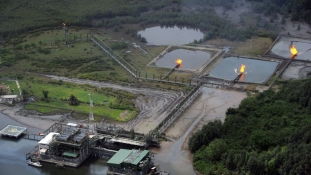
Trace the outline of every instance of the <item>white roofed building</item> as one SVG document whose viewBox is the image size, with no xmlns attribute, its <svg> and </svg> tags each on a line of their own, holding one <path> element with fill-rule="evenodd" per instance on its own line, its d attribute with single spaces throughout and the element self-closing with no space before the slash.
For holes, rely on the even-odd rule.
<svg viewBox="0 0 311 175">
<path fill-rule="evenodd" d="M 40 155 L 43 155 L 41 154 L 45 155 L 46 151 L 49 149 L 49 145 L 53 140 L 55 136 L 60 135 L 59 133 L 52 132 L 50 133 L 43 138 L 43 139 L 38 142 L 39 146 Z"/>
<path fill-rule="evenodd" d="M 1 95 L 0 98 L 0 103 L 9 103 L 12 104 L 15 100 L 16 102 L 16 100 L 18 96 L 19 95 Z"/>
</svg>

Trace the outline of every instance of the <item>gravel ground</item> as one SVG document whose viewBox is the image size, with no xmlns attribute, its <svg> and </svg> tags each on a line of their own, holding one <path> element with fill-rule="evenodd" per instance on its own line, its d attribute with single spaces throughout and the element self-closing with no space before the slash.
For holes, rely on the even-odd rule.
<svg viewBox="0 0 311 175">
<path fill-rule="evenodd" d="M 286 69 L 281 76 L 281 77 L 283 80 L 298 79 L 306 78 L 308 73 L 310 73 L 311 71 L 311 63 L 302 62 L 296 61 L 292 61 L 291 63 Z"/>
</svg>

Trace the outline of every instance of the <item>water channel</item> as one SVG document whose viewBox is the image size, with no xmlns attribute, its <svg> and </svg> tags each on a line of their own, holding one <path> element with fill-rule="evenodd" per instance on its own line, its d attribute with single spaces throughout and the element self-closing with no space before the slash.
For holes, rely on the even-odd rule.
<svg viewBox="0 0 311 175">
<path fill-rule="evenodd" d="M 174 68 L 176 65 L 175 61 L 178 59 L 181 59 L 182 61 L 182 66 L 178 69 L 186 70 L 190 70 L 194 71 L 198 69 L 205 63 L 210 59 L 211 55 L 210 53 L 202 51 L 195 51 L 183 49 L 176 49 L 166 54 L 156 62 L 156 65 L 160 67 L 170 68 Z"/>
<path fill-rule="evenodd" d="M 203 39 L 204 35 L 201 31 L 184 27 L 181 28 L 176 26 L 172 27 L 164 27 L 156 26 L 158 27 L 153 27 L 137 32 L 143 37 L 147 39 L 148 45 L 179 45 L 188 44 L 194 41 L 194 40 L 198 40 Z"/>
<path fill-rule="evenodd" d="M 218 78 L 229 80 L 234 80 L 240 72 L 239 71 L 242 64 L 246 65 L 245 72 L 245 76 L 240 79 L 240 81 L 255 83 L 263 83 L 268 80 L 271 75 L 273 74 L 277 67 L 279 63 L 276 62 L 260 60 L 243 58 L 235 57 L 229 57 L 225 58 L 211 71 L 209 75 Z"/>
</svg>

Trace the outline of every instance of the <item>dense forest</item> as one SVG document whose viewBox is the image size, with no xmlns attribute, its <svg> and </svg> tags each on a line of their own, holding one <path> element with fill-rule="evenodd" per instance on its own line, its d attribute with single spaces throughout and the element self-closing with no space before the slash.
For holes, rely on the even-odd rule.
<svg viewBox="0 0 311 175">
<path fill-rule="evenodd" d="M 189 141 L 189 148 L 194 154 L 193 162 L 195 169 L 207 175 L 218 174 L 250 174 L 259 175 L 263 174 L 276 175 L 283 175 L 296 174 L 305 175 L 310 174 L 311 166 L 311 102 L 311 79 L 280 82 L 282 88 L 277 92 L 270 90 L 260 93 L 255 97 L 249 97 L 243 100 L 238 108 L 229 108 L 226 113 L 227 116 L 224 123 L 218 120 L 209 123 L 191 137 Z"/>
<path fill-rule="evenodd" d="M 114 29 L 122 28 L 124 24 L 137 24 L 144 28 L 148 25 L 154 25 L 171 26 L 175 25 L 182 26 L 186 26 L 201 29 L 206 34 L 204 40 L 206 40 L 217 37 L 224 38 L 231 40 L 243 40 L 255 35 L 262 35 L 258 30 L 261 26 L 246 26 L 242 28 L 233 24 L 227 20 L 219 17 L 214 11 L 213 6 L 223 6 L 227 9 L 234 9 L 234 4 L 239 0 L 160 0 L 156 1 L 148 0 L 109 0 L 103 1 L 99 0 L 95 0 L 90 3 L 83 0 L 49 1 L 44 1 L 28 0 L 29 1 L 18 0 L 12 1 L 4 0 L 0 2 L 0 19 L 1 23 L 0 30 L 0 43 L 2 38 L 7 38 L 22 33 L 38 29 L 45 28 L 61 27 L 61 23 L 65 22 L 70 26 L 90 27 L 92 28 L 97 27 L 116 28 Z M 253 12 L 260 14 L 264 13 L 267 16 L 274 16 L 277 14 L 281 14 L 287 17 L 291 16 L 292 20 L 303 20 L 311 24 L 311 1 L 307 0 L 246 0 L 252 2 L 252 6 Z M 273 33 L 274 28 L 265 27 Z M 271 33 L 266 35 L 270 37 Z"/>
<path fill-rule="evenodd" d="M 253 2 L 253 11 L 259 13 L 264 12 L 265 15 L 274 15 L 277 13 L 284 15 L 286 18 L 290 13 L 291 15 L 291 19 L 294 21 L 299 21 L 303 20 L 309 24 L 311 24 L 311 1 L 309 0 L 246 0 Z"/>
<path fill-rule="evenodd" d="M 219 17 L 215 12 L 211 5 L 218 5 L 226 1 L 220 1 L 217 3 L 208 3 L 203 6 L 197 7 L 194 1 L 170 0 L 172 1 L 161 0 L 157 1 L 145 0 L 144 1 L 138 0 L 120 0 L 116 1 L 110 0 L 102 1 L 96 0 L 90 3 L 83 0 L 51 1 L 34 1 L 36 0 L 22 1 L 20 0 L 12 1 L 5 0 L 0 2 L 0 21 L 2 21 L 0 28 L 0 38 L 6 38 L 18 34 L 42 28 L 47 28 L 60 27 L 63 21 L 69 26 L 76 26 L 92 28 L 100 28 L 98 27 L 113 28 L 116 32 L 126 24 L 137 24 L 142 28 L 153 25 L 170 26 L 174 25 L 191 27 L 200 29 L 206 33 L 204 40 L 216 37 L 226 38 L 230 40 L 243 40 L 251 37 L 254 33 L 254 28 L 239 29 L 228 21 Z M 34 9 L 31 11 L 28 9 Z"/>
<path fill-rule="evenodd" d="M 20 0 L 12 1 L 4 0 L 0 2 L 0 19 L 1 23 L 0 30 L 0 37 L 5 38 L 26 32 L 43 28 L 60 27 L 62 22 L 66 22 L 70 26 L 93 27 L 107 27 L 122 28 L 122 24 L 138 24 L 143 28 L 149 25 L 154 25 L 171 26 L 175 25 L 192 27 L 200 29 L 206 33 L 205 40 L 216 37 L 225 38 L 231 40 L 243 40 L 259 33 L 257 30 L 258 26 L 247 26 L 243 28 L 234 25 L 225 19 L 219 17 L 215 12 L 212 6 L 223 6 L 227 9 L 233 9 L 233 3 L 238 0 L 173 0 L 169 1 L 163 0 L 156 1 L 147 0 L 143 1 L 137 0 L 117 0 L 93 1 L 89 3 L 83 0 L 53 1 L 44 0 L 39 2 L 34 0 L 24 1 Z M 273 0 L 269 1 L 255 0 L 247 0 L 253 3 L 252 7 L 254 12 L 263 13 L 266 15 L 271 15 L 282 14 L 287 16 L 292 14 L 292 20 L 304 20 L 310 24 L 311 8 L 311 2 L 307 0 Z"/>
</svg>

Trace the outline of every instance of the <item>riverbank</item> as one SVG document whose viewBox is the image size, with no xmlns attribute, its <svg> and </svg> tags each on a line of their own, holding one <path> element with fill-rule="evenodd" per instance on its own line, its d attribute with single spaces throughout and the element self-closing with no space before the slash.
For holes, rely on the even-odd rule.
<svg viewBox="0 0 311 175">
<path fill-rule="evenodd" d="M 27 114 L 23 113 L 23 105 L 19 104 L 16 105 L 11 107 L 3 104 L 0 104 L 0 112 L 5 115 L 18 122 L 27 126 L 39 129 L 43 131 L 47 129 L 55 123 L 62 115 L 58 115 L 42 116 L 35 114 Z"/>
</svg>

